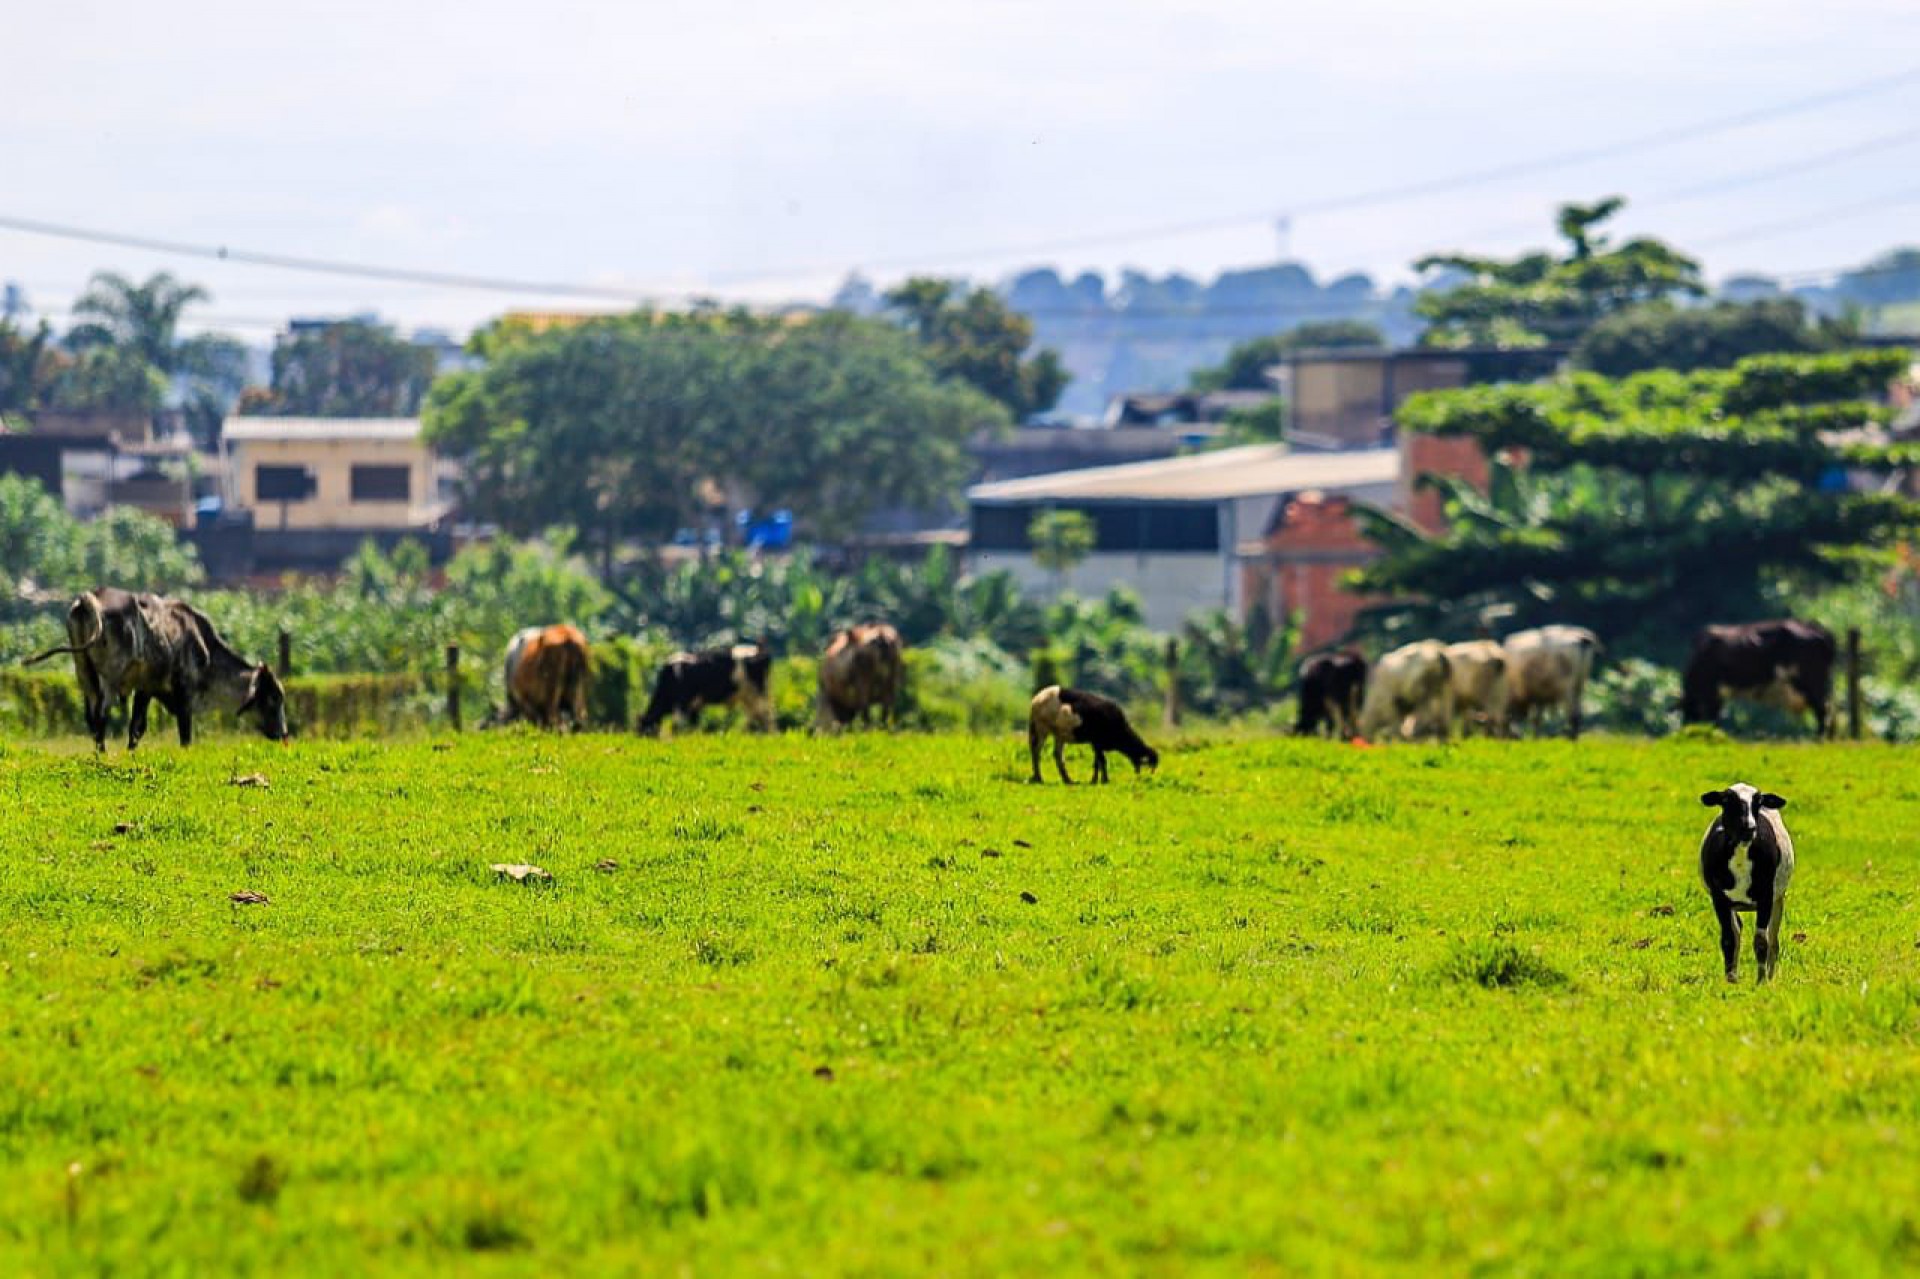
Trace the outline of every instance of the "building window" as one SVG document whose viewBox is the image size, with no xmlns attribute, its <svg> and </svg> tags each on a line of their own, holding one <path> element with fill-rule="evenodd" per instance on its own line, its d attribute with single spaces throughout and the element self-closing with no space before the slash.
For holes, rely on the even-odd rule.
<svg viewBox="0 0 1920 1279">
<path fill-rule="evenodd" d="M 353 465 L 350 474 L 350 497 L 353 502 L 407 502 L 410 498 L 410 467 L 405 465 Z"/>
<path fill-rule="evenodd" d="M 1088 515 L 1094 523 L 1095 551 L 1107 553 L 1217 552 L 1220 546 L 1217 504 L 1208 502 L 1108 502 L 1056 505 L 1051 509 L 1076 510 Z M 997 506 L 979 505 L 972 509 L 970 546 L 979 551 L 1026 552 L 1032 550 L 1027 530 L 1035 515 L 1049 506 L 1041 504 Z"/>
<path fill-rule="evenodd" d="M 309 500 L 315 492 L 315 479 L 307 467 L 294 465 L 257 465 L 255 471 L 255 497 L 258 502 L 296 502 Z"/>
</svg>

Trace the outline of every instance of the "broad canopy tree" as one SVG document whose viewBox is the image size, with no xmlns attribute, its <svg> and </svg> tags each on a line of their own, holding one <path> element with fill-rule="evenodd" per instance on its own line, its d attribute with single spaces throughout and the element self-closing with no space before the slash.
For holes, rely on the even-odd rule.
<svg viewBox="0 0 1920 1279">
<path fill-rule="evenodd" d="M 1001 297 L 987 288 L 967 289 L 956 281 L 916 276 L 884 294 L 884 302 L 904 320 L 923 346 L 932 365 L 944 375 L 961 379 L 999 402 L 1018 420 L 1053 408 L 1070 378 L 1055 352 L 1045 348 L 1028 356 L 1034 334 L 1032 320 L 1009 307 Z"/>
<path fill-rule="evenodd" d="M 1853 578 L 1877 563 L 1876 554 L 1920 528 L 1920 504 L 1892 492 L 1854 491 L 1849 473 L 1889 473 L 1920 463 L 1920 446 L 1889 441 L 1867 428 L 1889 416 L 1879 397 L 1908 364 L 1905 351 L 1875 350 L 1816 355 L 1752 357 L 1727 370 L 1648 372 L 1617 380 L 1580 372 L 1546 384 L 1482 386 L 1415 396 L 1399 412 L 1400 429 L 1474 439 L 1495 461 L 1490 489 L 1484 495 L 1457 479 L 1423 478 L 1447 494 L 1451 529 L 1437 539 L 1382 511 L 1365 512 L 1369 533 L 1387 552 L 1358 576 L 1356 588 L 1401 601 L 1374 612 L 1378 628 L 1469 635 L 1491 616 L 1511 627 L 1558 621 L 1587 625 L 1627 651 L 1673 659 L 1704 622 L 1744 620 L 1789 609 L 1804 588 Z"/>
<path fill-rule="evenodd" d="M 442 377 L 427 400 L 425 429 L 437 447 L 466 459 L 469 509 L 515 533 L 532 534 L 553 525 L 571 526 L 608 561 L 625 539 L 667 537 L 722 502 L 793 509 L 802 528 L 817 536 L 845 535 L 878 509 L 900 504 L 943 505 L 967 473 L 966 443 L 981 428 L 1005 425 L 1006 413 L 992 400 L 958 381 L 940 378 L 910 336 L 891 324 L 834 313 L 800 319 L 756 316 L 740 311 L 684 314 L 639 313 L 541 332 L 507 322 L 480 333 L 470 348 L 487 360 L 485 369 Z"/>
<path fill-rule="evenodd" d="M 242 399 L 242 411 L 272 416 L 360 417 L 406 417 L 418 412 L 437 370 L 434 351 L 399 337 L 385 326 L 355 320 L 334 323 L 292 335 L 277 344 L 272 356 L 271 387 L 263 391 L 251 388 Z"/>
</svg>

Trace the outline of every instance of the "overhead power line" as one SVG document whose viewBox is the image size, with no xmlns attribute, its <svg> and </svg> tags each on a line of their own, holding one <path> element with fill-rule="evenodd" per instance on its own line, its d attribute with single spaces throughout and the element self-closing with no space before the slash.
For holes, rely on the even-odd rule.
<svg viewBox="0 0 1920 1279">
<path fill-rule="evenodd" d="M 865 261 L 862 266 L 879 269 L 1112 245 L 1269 221 L 1279 212 L 1295 217 L 1389 204 L 1574 166 L 1718 134 L 1889 91 L 1920 81 L 1920 66 L 1805 97 L 1586 147 L 1446 176 L 1304 201 L 1279 202 L 1257 211 L 989 248 L 927 252 Z M 560 281 L 540 281 L 341 260 L 170 239 L 0 213 L 0 230 L 257 267 L 531 297 L 589 299 L 643 306 L 664 296 L 685 297 L 696 295 L 670 291 L 649 292 Z M 788 270 L 723 276 L 728 283 L 761 282 L 846 268 L 845 260 Z"/>
<path fill-rule="evenodd" d="M 1719 134 L 1894 90 L 1920 81 L 1920 66 L 1810 96 L 1613 141 L 1441 177 L 1301 201 L 1278 200 L 1264 209 L 1035 241 L 871 259 L 856 264 L 871 270 L 899 269 L 931 264 L 1040 254 L 1168 238 L 1271 221 L 1277 216 L 1298 217 L 1384 205 L 1576 166 Z M 743 273 L 719 277 L 728 283 L 746 283 L 811 275 L 846 267 L 847 263 L 820 263 L 775 273 Z"/>
<path fill-rule="evenodd" d="M 562 297 L 614 301 L 640 305 L 659 300 L 661 294 L 574 283 L 537 281 L 361 263 L 186 242 L 0 214 L 0 230 L 135 249 L 167 255 L 208 259 L 221 262 L 371 280 L 434 285 L 438 287 L 551 298 Z"/>
</svg>

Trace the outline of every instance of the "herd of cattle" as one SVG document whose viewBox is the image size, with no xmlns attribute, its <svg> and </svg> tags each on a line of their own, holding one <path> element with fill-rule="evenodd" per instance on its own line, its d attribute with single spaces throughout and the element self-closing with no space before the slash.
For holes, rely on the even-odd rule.
<svg viewBox="0 0 1920 1279">
<path fill-rule="evenodd" d="M 1313 656 L 1300 669 L 1297 732 L 1374 740 L 1479 731 L 1502 736 L 1557 709 L 1575 737 L 1581 732 L 1583 692 L 1602 648 L 1595 634 L 1578 626 L 1553 625 L 1511 634 L 1503 641 L 1415 642 L 1386 653 L 1374 665 L 1350 650 Z M 76 597 L 66 615 L 67 642 L 27 661 L 71 653 L 94 743 L 103 750 L 110 711 L 132 697 L 127 746 L 137 748 L 155 699 L 173 714 L 183 746 L 191 742 L 195 714 L 224 708 L 250 720 L 270 740 L 288 737 L 285 690 L 270 667 L 245 660 L 221 638 L 209 618 L 181 600 L 105 587 Z M 1730 695 L 1810 712 L 1821 735 L 1831 732 L 1831 687 L 1836 648 L 1832 634 L 1817 624 L 1787 620 L 1705 628 L 1697 638 L 1683 681 L 1683 720 L 1712 723 Z M 670 717 L 685 725 L 709 706 L 734 705 L 759 729 L 775 724 L 769 685 L 773 656 L 763 644 L 742 644 L 672 655 L 660 668 L 638 727 L 652 734 Z M 586 725 L 591 655 L 586 637 L 573 625 L 524 628 L 511 639 L 505 658 L 506 709 L 501 718 L 552 728 Z M 891 724 L 905 683 L 904 645 L 893 626 L 869 622 L 836 632 L 819 661 L 816 726 L 826 732 L 875 717 Z M 1063 781 L 1062 746 L 1093 745 L 1096 781 L 1106 779 L 1105 752 L 1123 753 L 1137 768 L 1158 762 L 1115 703 L 1085 691 L 1050 687 L 1033 697 L 1028 728 L 1036 781 L 1042 743 L 1050 737 Z"/>
<path fill-rule="evenodd" d="M 1602 647 L 1593 632 L 1577 626 L 1553 625 L 1518 632 L 1501 641 L 1417 641 L 1384 654 L 1371 668 L 1359 653 L 1347 651 L 1317 655 L 1302 664 L 1296 732 L 1367 738 L 1437 736 L 1477 730 L 1502 737 L 1530 722 L 1537 733 L 1544 714 L 1561 711 L 1575 739 L 1582 729 L 1582 696 Z M 1697 637 L 1683 679 L 1682 722 L 1714 723 L 1729 696 L 1775 705 L 1794 713 L 1809 712 L 1821 737 L 1832 733 L 1831 688 L 1837 648 L 1832 634 L 1816 623 L 1784 620 L 1704 628 Z"/>
</svg>

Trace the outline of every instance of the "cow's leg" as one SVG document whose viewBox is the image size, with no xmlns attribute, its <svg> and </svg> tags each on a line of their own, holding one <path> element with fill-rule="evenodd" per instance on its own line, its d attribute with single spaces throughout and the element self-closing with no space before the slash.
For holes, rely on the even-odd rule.
<svg viewBox="0 0 1920 1279">
<path fill-rule="evenodd" d="M 134 693 L 128 729 L 128 748 L 130 752 L 136 749 L 148 729 L 148 714 L 152 696 L 146 690 Z"/>
<path fill-rule="evenodd" d="M 1037 725 L 1030 724 L 1029 733 L 1029 744 L 1032 769 L 1029 784 L 1041 784 L 1043 780 L 1040 768 L 1040 761 L 1043 733 Z"/>
<path fill-rule="evenodd" d="M 1100 747 L 1095 747 L 1093 753 L 1092 784 L 1102 784 L 1107 780 L 1106 773 L 1106 754 Z"/>
<path fill-rule="evenodd" d="M 1758 982 L 1763 983 L 1771 980 L 1777 965 L 1779 924 L 1784 912 L 1784 899 L 1763 900 L 1757 906 L 1755 919 L 1754 946 Z"/>
<path fill-rule="evenodd" d="M 1577 688 L 1572 695 L 1569 705 L 1570 740 L 1578 741 L 1582 725 L 1582 693 Z"/>
<path fill-rule="evenodd" d="M 1741 927 L 1737 912 L 1725 898 L 1716 893 L 1712 900 L 1720 928 L 1720 939 L 1727 981 L 1737 984 Z"/>
<path fill-rule="evenodd" d="M 107 699 L 94 693 L 88 693 L 86 703 L 86 715 L 88 730 L 94 741 L 97 751 L 104 752 L 109 717 Z"/>
<path fill-rule="evenodd" d="M 1069 785 L 1073 784 L 1064 762 L 1064 740 L 1061 736 L 1055 735 L 1053 749 L 1053 757 L 1056 764 L 1056 768 L 1063 783 Z"/>
<path fill-rule="evenodd" d="M 1834 735 L 1834 725 L 1829 694 L 1827 690 L 1813 690 L 1800 686 L 1798 690 L 1814 716 L 1817 735 L 1822 740 L 1830 738 Z"/>
</svg>

